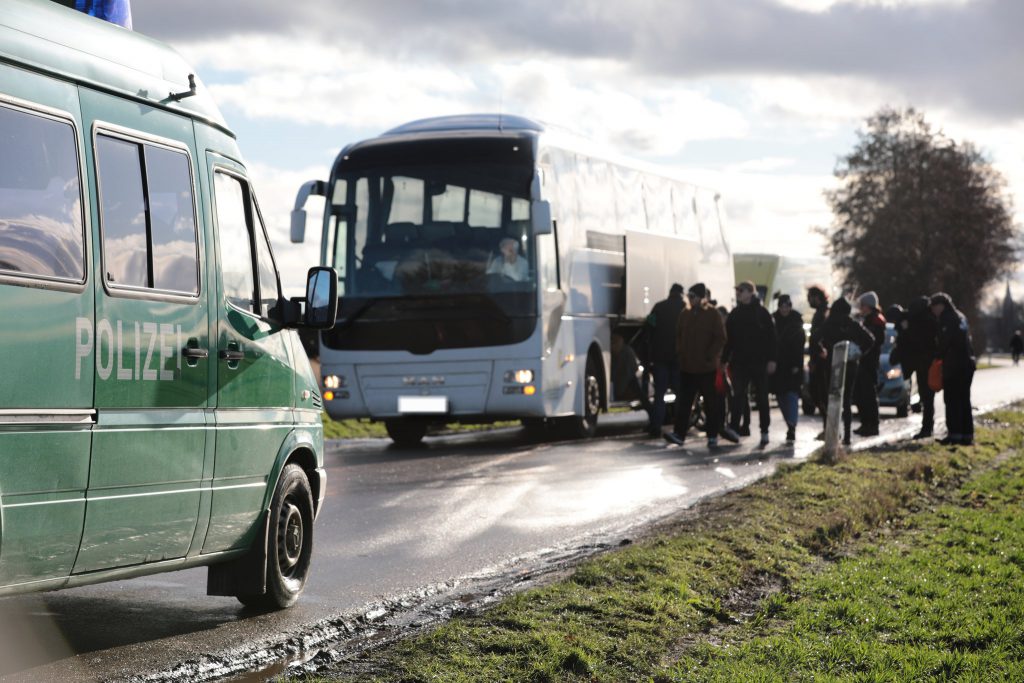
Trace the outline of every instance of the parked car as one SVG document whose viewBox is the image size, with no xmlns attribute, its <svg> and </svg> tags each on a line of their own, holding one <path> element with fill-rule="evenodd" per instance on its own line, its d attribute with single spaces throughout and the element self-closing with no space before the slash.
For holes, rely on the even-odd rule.
<svg viewBox="0 0 1024 683">
<path fill-rule="evenodd" d="M 905 377 L 900 364 L 891 364 L 889 358 L 896 339 L 895 326 L 891 323 L 887 323 L 884 342 L 881 353 L 877 386 L 879 398 L 879 405 L 885 407 L 896 407 L 897 417 L 906 417 L 909 413 L 912 397 L 912 388 L 911 381 Z"/>
</svg>

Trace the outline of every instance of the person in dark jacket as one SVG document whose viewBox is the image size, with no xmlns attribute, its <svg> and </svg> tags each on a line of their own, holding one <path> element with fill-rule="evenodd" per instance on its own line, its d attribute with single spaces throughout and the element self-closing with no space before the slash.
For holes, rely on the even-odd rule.
<svg viewBox="0 0 1024 683">
<path fill-rule="evenodd" d="M 814 407 L 823 418 L 827 410 L 828 388 L 830 370 L 826 362 L 826 356 L 824 351 L 821 347 L 822 334 L 829 309 L 829 298 L 823 287 L 815 285 L 808 288 L 807 293 L 807 302 L 813 311 L 808 342 L 811 352 L 809 356 L 808 365 L 809 391 Z"/>
<path fill-rule="evenodd" d="M 720 314 L 707 300 L 707 288 L 701 283 L 697 283 L 688 290 L 689 307 L 681 313 L 678 325 L 676 346 L 681 372 L 681 388 L 676 401 L 675 430 L 664 435 L 665 440 L 678 445 L 683 445 L 689 428 L 693 403 L 698 393 L 703 397 L 706 414 L 705 426 L 709 448 L 717 446 L 717 437 L 720 430 L 720 416 L 717 409 L 715 380 L 717 372 L 721 367 L 721 354 L 726 342 L 725 328 Z"/>
<path fill-rule="evenodd" d="M 973 444 L 974 428 L 970 394 L 976 363 L 968 322 L 964 315 L 956 309 L 948 294 L 938 292 L 930 298 L 930 308 L 938 323 L 936 358 L 942 361 L 942 376 L 948 435 L 939 443 L 969 445 Z"/>
<path fill-rule="evenodd" d="M 861 324 L 851 318 L 851 305 L 845 298 L 841 298 L 832 305 L 822 331 L 821 347 L 826 351 L 826 367 L 831 369 L 835 345 L 845 340 L 857 345 L 857 351 L 851 350 L 845 369 L 842 418 L 844 427 L 843 443 L 849 445 L 851 437 L 852 401 L 859 363 L 858 358 L 870 350 L 874 343 L 874 337 Z M 827 410 L 825 416 L 827 421 Z"/>
<path fill-rule="evenodd" d="M 938 334 L 938 326 L 929 309 L 929 297 L 922 296 L 911 302 L 899 325 L 895 353 L 906 378 L 912 378 L 916 385 L 922 408 L 922 421 L 921 430 L 912 438 L 919 439 L 932 437 L 934 425 L 934 405 L 935 393 L 930 387 L 928 381 L 928 372 L 936 353 L 936 338 Z"/>
<path fill-rule="evenodd" d="M 680 371 L 676 347 L 677 325 L 680 315 L 687 306 L 683 298 L 683 286 L 677 283 L 670 287 L 668 298 L 656 303 L 646 321 L 654 387 L 654 397 L 649 428 L 649 435 L 654 436 L 667 432 L 665 395 L 669 387 L 678 398 Z"/>
<path fill-rule="evenodd" d="M 738 304 L 729 315 L 726 325 L 727 342 L 723 355 L 723 362 L 727 364 L 732 377 L 734 393 L 730 428 L 742 435 L 750 434 L 748 428 L 745 433 L 739 431 L 741 417 L 749 408 L 748 389 L 753 384 L 756 397 L 762 446 L 767 445 L 770 422 L 768 399 L 768 379 L 776 370 L 776 336 L 772 317 L 755 297 L 756 288 L 752 282 L 746 281 L 736 287 Z"/>
<path fill-rule="evenodd" d="M 855 387 L 855 400 L 861 424 L 855 433 L 861 436 L 875 436 L 879 434 L 879 418 L 878 379 L 881 351 L 884 344 L 886 332 L 886 320 L 879 308 L 878 296 L 873 292 L 867 292 L 859 297 L 858 302 L 863 325 L 872 336 L 874 341 L 869 350 L 862 349 Z"/>
<path fill-rule="evenodd" d="M 1012 355 L 1013 363 L 1015 366 L 1019 364 L 1020 358 L 1024 350 L 1024 337 L 1022 334 L 1021 330 L 1016 330 L 1009 343 L 1009 347 Z"/>
<path fill-rule="evenodd" d="M 801 314 L 793 309 L 790 296 L 783 294 L 778 299 L 778 308 L 773 316 L 777 341 L 777 366 L 773 376 L 772 387 L 787 426 L 787 442 L 794 442 L 799 413 L 800 390 L 803 383 L 803 360 L 806 337 Z"/>
</svg>

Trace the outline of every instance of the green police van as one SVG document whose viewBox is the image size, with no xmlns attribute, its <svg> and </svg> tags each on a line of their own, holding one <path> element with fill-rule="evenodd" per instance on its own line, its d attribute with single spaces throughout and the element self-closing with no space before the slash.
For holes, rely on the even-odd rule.
<svg viewBox="0 0 1024 683">
<path fill-rule="evenodd" d="M 285 607 L 295 602 L 309 574 L 314 519 L 325 497 L 321 396 L 295 327 L 331 328 L 337 309 L 337 278 L 332 269 L 311 268 L 306 299 L 283 298 L 271 246 L 236 141 L 212 100 L 179 55 L 161 43 L 44 0 L 4 0 L 0 5 L 0 595 L 61 588 L 209 564 L 208 593 L 237 596 L 246 605 Z"/>
</svg>

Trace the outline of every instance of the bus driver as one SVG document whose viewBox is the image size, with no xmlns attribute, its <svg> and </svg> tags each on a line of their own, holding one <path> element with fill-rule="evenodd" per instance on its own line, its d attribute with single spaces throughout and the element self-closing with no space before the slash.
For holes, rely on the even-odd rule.
<svg viewBox="0 0 1024 683">
<path fill-rule="evenodd" d="M 520 258 L 518 242 L 514 238 L 507 237 L 500 240 L 499 247 L 502 256 L 493 258 L 487 269 L 487 274 L 498 274 L 517 282 L 522 282 L 528 280 L 528 264 L 524 258 Z"/>
</svg>

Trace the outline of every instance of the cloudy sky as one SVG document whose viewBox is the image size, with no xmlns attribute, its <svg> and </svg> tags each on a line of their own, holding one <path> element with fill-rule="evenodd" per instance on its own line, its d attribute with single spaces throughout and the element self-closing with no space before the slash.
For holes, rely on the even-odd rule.
<svg viewBox="0 0 1024 683">
<path fill-rule="evenodd" d="M 171 43 L 193 63 L 239 137 L 271 228 L 286 285 L 294 287 L 319 256 L 314 240 L 300 248 L 287 243 L 288 214 L 297 188 L 305 179 L 326 178 L 331 161 L 342 146 L 413 119 L 446 114 L 502 110 L 565 126 L 627 155 L 670 168 L 673 173 L 719 190 L 725 199 L 734 251 L 821 252 L 822 242 L 809 230 L 831 223 L 822 192 L 832 186 L 836 158 L 850 150 L 863 119 L 882 105 L 916 106 L 949 135 L 979 143 L 1009 181 L 1012 193 L 1024 198 L 1024 80 L 1017 75 L 1024 62 L 1024 2 L 1009 0 L 525 0 L 501 3 L 488 0 L 200 0 L 134 0 L 134 29 Z"/>
</svg>

